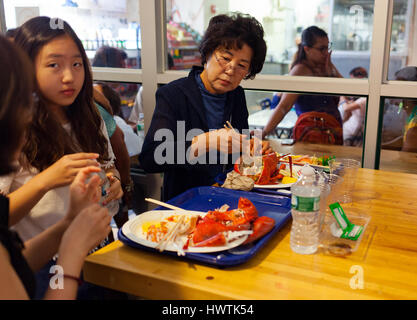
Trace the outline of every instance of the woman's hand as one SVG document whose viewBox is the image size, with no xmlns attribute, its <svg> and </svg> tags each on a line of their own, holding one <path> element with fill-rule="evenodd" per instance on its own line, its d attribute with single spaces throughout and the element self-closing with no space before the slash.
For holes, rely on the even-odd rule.
<svg viewBox="0 0 417 320">
<path fill-rule="evenodd" d="M 242 148 L 242 144 L 245 139 L 246 141 L 246 136 L 239 133 L 234 130 L 230 129 L 223 128 L 223 129 L 214 130 L 209 132 L 209 149 L 215 149 L 221 152 L 226 154 L 230 154 L 238 152 L 241 152 Z"/>
<path fill-rule="evenodd" d="M 59 254 L 67 254 L 72 255 L 74 259 L 79 258 L 83 258 L 87 255 L 89 251 L 96 247 L 111 231 L 110 224 L 111 218 L 108 212 L 108 209 L 97 204 L 93 204 L 88 207 L 83 209 L 74 219 L 64 234 L 61 243 Z"/>
<path fill-rule="evenodd" d="M 105 174 L 109 180 L 110 184 L 110 187 L 107 191 L 106 189 L 107 193 L 106 199 L 103 203 L 103 205 L 106 205 L 112 201 L 115 200 L 122 198 L 123 194 L 123 192 L 120 179 L 113 173 L 115 172 L 109 172 Z"/>
<path fill-rule="evenodd" d="M 263 140 L 259 140 L 259 139 L 255 137 L 250 140 L 250 154 L 253 156 L 268 154 L 269 153 L 274 151 L 271 149 L 269 141 Z"/>
<path fill-rule="evenodd" d="M 99 164 L 96 159 L 100 156 L 95 153 L 76 153 L 72 154 L 66 155 L 61 158 L 52 165 L 43 171 L 39 174 L 39 178 L 45 190 L 49 190 L 70 184 L 74 179 L 80 170 L 86 167 L 90 166 L 94 166 L 99 167 Z"/>
<path fill-rule="evenodd" d="M 331 57 L 332 51 L 330 51 L 327 56 L 323 71 L 325 76 L 326 76 L 330 77 L 335 75 L 334 66 L 331 60 Z"/>
<path fill-rule="evenodd" d="M 101 187 L 100 189 L 101 180 L 98 175 L 91 175 L 95 172 L 100 172 L 101 169 L 98 167 L 90 166 L 79 171 L 79 172 L 72 183 L 70 187 L 70 200 L 69 209 L 66 218 L 71 221 L 77 214 L 85 208 L 99 201 L 101 196 Z M 87 182 L 88 178 L 90 180 Z"/>
</svg>

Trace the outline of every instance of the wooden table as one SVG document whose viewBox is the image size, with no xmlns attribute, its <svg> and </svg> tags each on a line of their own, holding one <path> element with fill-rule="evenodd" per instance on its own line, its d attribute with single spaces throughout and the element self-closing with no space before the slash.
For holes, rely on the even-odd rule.
<svg viewBox="0 0 417 320">
<path fill-rule="evenodd" d="M 261 251 L 245 264 L 229 268 L 220 269 L 182 260 L 157 253 L 152 253 L 128 247 L 117 241 L 88 257 L 84 267 L 84 276 L 87 281 L 149 299 L 417 299 L 417 197 L 417 175 L 365 169 L 359 169 L 352 207 L 372 217 L 357 251 L 344 257 L 330 255 L 322 250 L 312 255 L 300 255 L 291 251 L 289 242 L 291 221 L 273 237 Z"/>
<path fill-rule="evenodd" d="M 323 155 L 334 156 L 341 158 L 351 158 L 360 161 L 362 160 L 362 154 L 363 150 L 362 147 L 357 147 L 337 145 L 323 145 L 303 143 L 298 142 L 291 146 L 287 146 L 281 145 L 280 140 L 274 139 L 269 141 L 272 149 L 278 152 L 286 154 L 289 153 L 297 155 L 314 155 L 318 157 Z M 417 153 L 389 150 L 383 149 L 385 150 L 381 150 L 380 161 L 380 169 L 383 170 L 400 172 L 417 174 Z"/>
</svg>

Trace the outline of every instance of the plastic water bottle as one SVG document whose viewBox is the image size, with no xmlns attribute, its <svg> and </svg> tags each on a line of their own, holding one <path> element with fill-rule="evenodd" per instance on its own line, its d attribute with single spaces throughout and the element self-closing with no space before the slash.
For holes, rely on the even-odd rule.
<svg viewBox="0 0 417 320">
<path fill-rule="evenodd" d="M 142 113 L 139 114 L 139 119 L 137 123 L 137 131 L 138 135 L 141 139 L 143 142 L 144 136 L 144 114 Z"/>
<path fill-rule="evenodd" d="M 300 254 L 312 254 L 316 252 L 319 244 L 320 200 L 321 189 L 316 180 L 316 175 L 314 169 L 306 164 L 301 170 L 301 175 L 298 181 L 291 187 L 292 195 L 292 216 L 293 220 L 290 237 L 290 246 L 293 251 Z"/>
<path fill-rule="evenodd" d="M 93 173 L 93 175 L 96 174 L 102 179 L 103 183 L 101 187 L 101 198 L 99 202 L 102 206 L 107 197 L 107 191 L 110 187 L 110 182 L 106 175 L 105 171 L 101 170 L 103 171 L 101 171 L 97 173 Z M 109 202 L 106 206 L 109 211 L 109 215 L 113 217 L 115 215 L 116 215 L 119 210 L 119 200 L 114 200 L 110 202 Z"/>
</svg>

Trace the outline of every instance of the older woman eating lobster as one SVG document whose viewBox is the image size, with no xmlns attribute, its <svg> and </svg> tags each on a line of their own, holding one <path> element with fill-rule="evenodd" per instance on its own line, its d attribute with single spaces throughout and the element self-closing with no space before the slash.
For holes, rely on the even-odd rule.
<svg viewBox="0 0 417 320">
<path fill-rule="evenodd" d="M 233 167 L 233 154 L 239 157 L 241 153 L 256 149 L 256 145 L 265 152 L 269 147 L 268 142 L 257 140 L 249 140 L 248 113 L 244 91 L 240 84 L 243 79 L 253 79 L 261 70 L 266 56 L 266 45 L 262 26 L 255 18 L 245 15 L 235 14 L 231 16 L 219 15 L 211 19 L 199 48 L 203 67 L 194 66 L 188 76 L 174 81 L 159 88 L 156 94 L 156 105 L 151 124 L 147 133 L 139 160 L 146 172 L 153 173 L 164 172 L 163 199 L 165 201 L 193 187 L 212 185 L 215 177 Z"/>
</svg>

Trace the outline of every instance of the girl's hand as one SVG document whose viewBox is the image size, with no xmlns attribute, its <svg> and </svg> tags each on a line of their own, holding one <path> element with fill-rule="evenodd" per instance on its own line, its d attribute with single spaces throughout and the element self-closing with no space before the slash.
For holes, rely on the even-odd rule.
<svg viewBox="0 0 417 320">
<path fill-rule="evenodd" d="M 65 155 L 61 158 L 52 165 L 43 171 L 39 174 L 39 178 L 42 179 L 42 184 L 45 190 L 49 190 L 70 184 L 81 169 L 90 166 L 94 166 L 99 167 L 99 164 L 96 159 L 100 156 L 94 153 L 76 153 L 74 154 Z"/>
<path fill-rule="evenodd" d="M 83 258 L 87 255 L 89 251 L 96 247 L 110 232 L 111 230 L 110 226 L 111 218 L 108 212 L 108 209 L 97 204 L 93 204 L 88 207 L 83 209 L 74 219 L 65 232 L 62 239 L 59 255 L 60 255 L 68 252 L 75 260 L 78 255 L 79 258 Z"/>
<path fill-rule="evenodd" d="M 91 166 L 80 170 L 72 183 L 70 187 L 70 200 L 69 209 L 66 218 L 71 221 L 81 211 L 85 208 L 99 201 L 101 196 L 101 187 L 100 189 L 101 180 L 98 175 L 92 175 L 91 179 L 87 182 L 93 172 L 100 172 L 100 167 Z"/>
<path fill-rule="evenodd" d="M 120 179 L 118 177 L 117 178 L 113 172 L 108 172 L 110 173 L 106 173 L 107 179 L 108 177 L 110 184 L 110 188 L 107 190 L 107 194 L 106 199 L 103 204 L 103 205 L 107 205 L 111 201 L 120 199 L 123 195 L 123 191 L 121 185 Z"/>
</svg>

